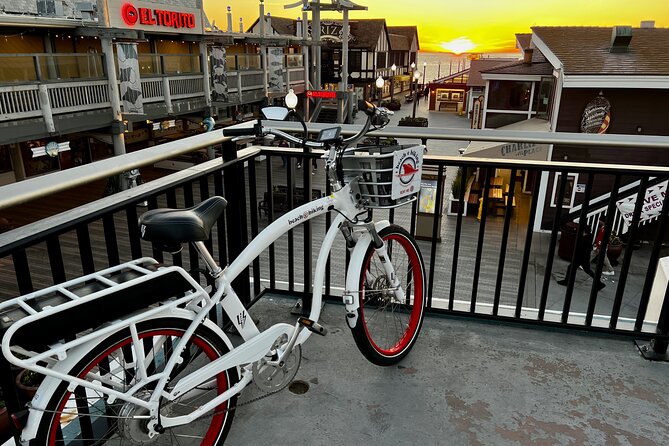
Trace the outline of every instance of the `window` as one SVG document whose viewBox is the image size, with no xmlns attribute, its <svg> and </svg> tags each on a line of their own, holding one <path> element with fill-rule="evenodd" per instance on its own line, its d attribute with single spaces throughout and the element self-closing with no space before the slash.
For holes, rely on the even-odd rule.
<svg viewBox="0 0 669 446">
<path fill-rule="evenodd" d="M 567 173 L 567 182 L 564 195 L 562 198 L 562 205 L 564 209 L 569 209 L 573 207 L 575 198 L 578 175 L 577 173 Z M 560 185 L 561 173 L 555 173 L 553 184 L 553 190 L 551 196 L 551 207 L 556 207 Z"/>
<path fill-rule="evenodd" d="M 529 110 L 532 82 L 528 81 L 508 81 L 492 80 L 489 85 L 488 110 L 507 110 L 518 111 Z"/>
<path fill-rule="evenodd" d="M 379 52 L 378 54 L 377 52 L 377 69 L 383 68 L 387 66 L 386 63 L 386 61 L 387 53 L 383 52 Z"/>
<path fill-rule="evenodd" d="M 489 129 L 493 129 L 519 122 L 527 119 L 527 114 L 498 113 L 494 113 L 488 112 L 486 116 L 485 128 Z"/>
<path fill-rule="evenodd" d="M 349 53 L 349 70 L 352 71 L 361 71 L 362 59 L 362 53 L 358 51 L 353 51 Z"/>
<path fill-rule="evenodd" d="M 12 166 L 10 152 L 10 146 L 0 146 L 0 173 L 12 172 Z"/>
<path fill-rule="evenodd" d="M 541 82 L 537 91 L 535 91 L 536 100 L 532 110 L 537 111 L 537 118 L 548 119 L 549 109 L 549 105 L 551 102 L 551 95 L 553 94 L 554 84 L 554 77 L 542 77 Z"/>
</svg>

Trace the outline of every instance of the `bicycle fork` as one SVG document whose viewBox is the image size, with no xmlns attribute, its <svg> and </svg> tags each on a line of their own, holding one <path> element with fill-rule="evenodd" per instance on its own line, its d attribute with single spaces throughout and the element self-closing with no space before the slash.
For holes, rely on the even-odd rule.
<svg viewBox="0 0 669 446">
<path fill-rule="evenodd" d="M 369 222 L 364 224 L 366 232 L 356 239 L 356 234 L 352 229 L 350 224 L 343 225 L 341 231 L 347 242 L 347 247 L 352 248 L 351 261 L 347 272 L 346 285 L 346 290 L 343 295 L 343 302 L 346 308 L 347 315 L 347 322 L 350 328 L 354 328 L 357 324 L 361 293 L 363 284 L 358 281 L 364 269 L 368 267 L 365 263 L 368 246 L 371 244 L 382 265 L 384 273 L 388 279 L 388 286 L 397 302 L 405 302 L 405 292 L 396 273 L 391 256 L 388 252 L 388 246 L 379 235 L 379 231 L 389 225 L 388 221 L 375 222 Z"/>
</svg>

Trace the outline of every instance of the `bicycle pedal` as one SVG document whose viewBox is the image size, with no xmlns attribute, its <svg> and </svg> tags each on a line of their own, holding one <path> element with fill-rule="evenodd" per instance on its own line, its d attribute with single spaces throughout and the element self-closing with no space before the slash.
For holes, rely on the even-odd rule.
<svg viewBox="0 0 669 446">
<path fill-rule="evenodd" d="M 321 325 L 314 321 L 304 317 L 298 318 L 298 323 L 302 326 L 306 328 L 310 331 L 319 335 L 324 336 L 327 334 L 327 329 Z"/>
</svg>

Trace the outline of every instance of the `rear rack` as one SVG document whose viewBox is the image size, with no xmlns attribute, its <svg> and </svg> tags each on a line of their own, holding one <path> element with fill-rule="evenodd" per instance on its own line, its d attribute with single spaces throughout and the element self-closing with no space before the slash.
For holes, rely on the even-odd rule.
<svg viewBox="0 0 669 446">
<path fill-rule="evenodd" d="M 174 307 L 194 301 L 209 300 L 209 295 L 182 267 L 159 267 L 159 263 L 151 258 L 141 258 L 0 303 L 0 328 L 4 333 L 2 344 L 3 353 L 10 363 L 35 370 L 36 362 L 54 357 L 65 358 L 67 350 L 95 338 L 105 336 L 126 326 Z M 28 359 L 19 359 L 9 349 L 31 353 Z"/>
</svg>

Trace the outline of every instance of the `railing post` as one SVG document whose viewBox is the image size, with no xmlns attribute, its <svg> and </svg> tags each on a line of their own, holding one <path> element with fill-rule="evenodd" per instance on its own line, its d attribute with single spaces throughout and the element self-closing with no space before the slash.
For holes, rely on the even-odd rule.
<svg viewBox="0 0 669 446">
<path fill-rule="evenodd" d="M 42 114 L 45 122 L 46 128 L 49 133 L 55 133 L 56 129 L 55 128 L 50 100 L 46 84 L 38 84 L 38 92 Z"/>
<path fill-rule="evenodd" d="M 163 88 L 164 100 L 168 115 L 173 113 L 173 109 L 170 88 L 169 76 L 164 76 L 162 79 L 163 84 Z"/>
<path fill-rule="evenodd" d="M 246 212 L 246 203 L 245 184 L 241 182 L 240 170 L 244 169 L 243 163 L 233 163 L 224 169 L 223 175 L 225 190 L 225 194 L 229 202 L 225 214 L 226 220 L 227 234 L 220 234 L 219 237 L 226 237 L 228 244 L 228 258 L 231 263 L 244 249 L 242 232 L 247 230 L 246 225 L 240 225 L 240 213 Z M 250 280 L 248 267 L 233 281 L 232 285 L 241 300 L 247 305 L 250 301 Z M 237 159 L 237 152 L 236 143 L 229 141 L 222 142 L 222 155 L 224 162 L 233 161 Z"/>
<path fill-rule="evenodd" d="M 200 58 L 201 70 L 203 77 L 203 87 L 206 104 L 209 109 L 209 114 L 211 114 L 211 107 L 212 103 L 211 94 L 211 80 L 210 69 L 209 65 L 207 44 L 204 42 L 200 42 Z"/>
<path fill-rule="evenodd" d="M 238 64 L 237 69 L 237 83 L 238 99 L 238 103 L 241 104 L 243 103 L 242 79 L 242 72 Z"/>
<path fill-rule="evenodd" d="M 669 334 L 669 282 L 666 289 L 663 303 L 658 322 L 656 330 L 656 334 L 665 335 Z M 652 339 L 651 344 L 653 351 L 656 355 L 664 355 L 666 356 L 669 345 L 668 341 L 665 339 Z"/>
<path fill-rule="evenodd" d="M 40 61 L 39 55 L 35 55 L 33 60 L 36 76 L 36 80 L 40 81 L 43 80 L 43 75 L 41 70 Z"/>
</svg>

